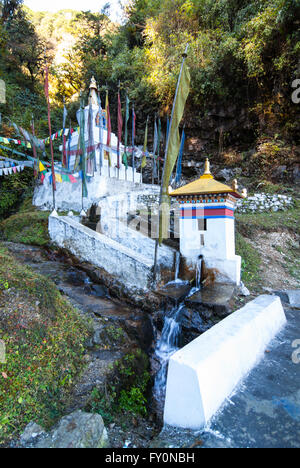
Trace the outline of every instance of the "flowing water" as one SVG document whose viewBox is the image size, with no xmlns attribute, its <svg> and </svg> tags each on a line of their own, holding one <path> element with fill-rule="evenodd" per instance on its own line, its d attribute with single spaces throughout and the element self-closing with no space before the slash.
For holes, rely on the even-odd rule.
<svg viewBox="0 0 300 468">
<path fill-rule="evenodd" d="M 164 324 L 160 339 L 157 343 L 155 351 L 155 357 L 160 361 L 160 368 L 155 377 L 154 392 L 154 398 L 159 409 L 162 410 L 164 403 L 166 387 L 168 363 L 171 356 L 180 349 L 180 342 L 181 330 L 180 319 L 181 313 L 185 306 L 183 302 L 179 306 L 177 305 L 172 309 L 169 315 L 165 317 Z"/>
<path fill-rule="evenodd" d="M 180 262 L 181 258 L 180 252 L 177 251 L 176 253 L 176 257 L 175 272 L 175 281 L 176 283 L 179 279 Z"/>
<path fill-rule="evenodd" d="M 201 289 L 201 279 L 202 263 L 202 259 L 199 259 L 197 263 L 196 274 L 196 289 L 199 290 Z"/>
</svg>

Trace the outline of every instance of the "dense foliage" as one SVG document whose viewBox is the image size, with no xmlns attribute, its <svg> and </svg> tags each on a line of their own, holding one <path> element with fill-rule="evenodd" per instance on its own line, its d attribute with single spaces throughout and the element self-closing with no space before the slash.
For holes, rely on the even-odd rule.
<svg viewBox="0 0 300 468">
<path fill-rule="evenodd" d="M 123 101 L 127 90 L 130 100 L 135 103 L 138 127 L 137 142 L 142 144 L 146 118 L 158 112 L 165 118 L 170 113 L 182 54 L 189 43 L 188 62 L 191 70 L 192 86 L 186 109 L 185 121 L 188 137 L 195 137 L 199 140 L 200 156 L 219 154 L 225 148 L 234 145 L 239 152 L 255 147 L 261 136 L 297 145 L 299 138 L 299 107 L 292 102 L 292 83 L 299 75 L 300 34 L 297 20 L 300 10 L 300 0 L 167 0 L 130 0 L 125 8 L 125 19 L 122 26 L 109 21 L 107 6 L 99 13 L 64 10 L 57 13 L 33 12 L 22 5 L 20 0 L 1 0 L 2 14 L 0 21 L 0 78 L 5 80 L 7 91 L 7 104 L 0 104 L 0 114 L 28 128 L 34 115 L 38 135 L 45 137 L 47 133 L 47 114 L 43 88 L 45 59 L 51 64 L 50 83 L 53 128 L 61 129 L 63 100 L 65 96 L 71 121 L 75 124 L 80 90 L 87 96 L 90 79 L 94 75 L 99 83 L 103 101 L 105 89 L 109 90 L 113 132 L 116 132 L 116 95 L 119 82 Z M 3 119 L 1 133 L 13 133 L 7 125 L 7 120 Z M 150 128 L 150 140 L 153 132 Z"/>
</svg>

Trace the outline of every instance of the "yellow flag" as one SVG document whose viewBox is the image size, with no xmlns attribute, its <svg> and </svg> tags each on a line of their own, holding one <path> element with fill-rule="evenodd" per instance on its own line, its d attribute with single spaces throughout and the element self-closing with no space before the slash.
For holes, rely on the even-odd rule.
<svg viewBox="0 0 300 468">
<path fill-rule="evenodd" d="M 181 140 L 179 130 L 179 125 L 182 119 L 186 102 L 190 88 L 190 76 L 189 69 L 185 61 L 184 61 L 181 75 L 179 79 L 177 95 L 174 107 L 173 116 L 169 132 L 169 142 L 165 165 L 162 189 L 162 208 L 160 212 L 159 235 L 159 243 L 162 243 L 163 239 L 167 237 L 169 226 L 169 217 L 167 214 L 166 206 L 170 206 L 170 198 L 168 192 L 169 183 L 179 153 Z"/>
<path fill-rule="evenodd" d="M 44 165 L 40 162 L 39 163 L 39 172 L 43 172 L 45 169 Z"/>
</svg>

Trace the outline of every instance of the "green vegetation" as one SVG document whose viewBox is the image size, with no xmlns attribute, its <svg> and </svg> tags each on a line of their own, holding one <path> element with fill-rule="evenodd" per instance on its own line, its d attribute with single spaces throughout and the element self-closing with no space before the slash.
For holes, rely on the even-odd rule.
<svg viewBox="0 0 300 468">
<path fill-rule="evenodd" d="M 83 344 L 88 335 L 88 328 L 79 315 L 61 295 L 51 281 L 35 273 L 29 268 L 21 265 L 13 259 L 6 249 L 0 246 L 0 335 L 6 346 L 6 364 L 0 364 L 0 444 L 9 439 L 18 435 L 32 419 L 46 427 L 50 427 L 65 410 L 70 385 L 83 367 Z"/>
<path fill-rule="evenodd" d="M 19 173 L 9 176 L 2 178 L 0 184 L 0 220 L 5 217 L 20 205 L 20 203 L 29 191 L 31 195 L 32 170 L 28 169 L 25 169 L 24 172 Z"/>
<path fill-rule="evenodd" d="M 279 229 L 285 229 L 300 235 L 300 200 L 296 198 L 294 208 L 287 211 L 283 211 L 271 213 L 240 214 L 236 214 L 237 226 L 239 231 L 247 237 L 251 237 L 258 230 L 271 231 L 275 231 Z"/>
<path fill-rule="evenodd" d="M 272 140 L 264 143 L 264 155 L 272 160 L 282 155 L 282 144 L 299 141 L 297 110 L 291 99 L 291 83 L 297 76 L 298 57 L 300 46 L 300 35 L 297 19 L 300 8 L 299 0 L 165 0 L 134 0 L 125 7 L 126 19 L 122 25 L 113 24 L 109 19 L 106 6 L 100 13 L 63 10 L 56 13 L 34 12 L 20 5 L 20 1 L 0 0 L 11 7 L 3 10 L 1 23 L 3 54 L 0 61 L 0 75 L 7 84 L 7 104 L 0 107 L 4 115 L 9 116 L 29 129 L 32 112 L 37 117 L 37 134 L 47 136 L 47 124 L 45 100 L 43 94 L 43 51 L 45 46 L 49 63 L 51 63 L 50 86 L 53 128 L 60 129 L 62 120 L 62 100 L 66 97 L 70 118 L 76 123 L 75 111 L 78 107 L 79 91 L 84 89 L 87 96 L 90 78 L 94 74 L 101 87 L 101 97 L 108 88 L 112 115 L 116 115 L 116 94 L 119 80 L 123 99 L 125 88 L 135 105 L 138 118 L 137 141 L 142 142 L 146 117 L 159 111 L 163 117 L 170 114 L 182 54 L 186 44 L 190 45 L 188 60 L 192 75 L 191 90 L 186 111 L 186 126 L 196 135 L 206 118 L 218 109 L 234 109 L 237 116 L 242 109 L 247 117 L 247 131 L 237 131 L 239 125 L 222 133 L 223 143 L 217 130 L 211 138 L 216 148 L 235 144 L 247 150 L 264 136 Z M 257 161 L 252 165 L 264 166 L 264 159 Z M 116 131 L 116 119 L 112 119 L 113 131 Z"/>
<path fill-rule="evenodd" d="M 135 415 L 140 415 L 145 416 L 147 413 L 147 393 L 150 376 L 148 369 L 149 363 L 147 355 L 139 349 L 127 354 L 123 358 L 116 362 L 111 370 L 110 385 L 108 385 L 101 391 L 96 388 L 92 392 L 90 402 L 87 409 L 93 412 L 100 413 L 106 423 L 112 422 L 116 416 L 122 417 L 128 413 Z"/>
<path fill-rule="evenodd" d="M 17 214 L 13 215 L 0 223 L 0 233 L 2 240 L 32 245 L 45 246 L 49 243 L 48 222 L 49 212 L 41 211 L 36 210 L 32 205 L 31 196 L 23 201 Z"/>
<path fill-rule="evenodd" d="M 261 260 L 260 256 L 256 249 L 239 233 L 237 231 L 236 236 L 236 254 L 242 256 L 242 280 L 247 286 L 251 288 L 256 286 L 261 281 L 259 270 L 260 270 Z"/>
</svg>

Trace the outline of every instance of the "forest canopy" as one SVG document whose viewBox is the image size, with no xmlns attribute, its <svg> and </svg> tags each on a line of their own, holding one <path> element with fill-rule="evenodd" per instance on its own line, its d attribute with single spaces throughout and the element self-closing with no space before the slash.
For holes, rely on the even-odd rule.
<svg viewBox="0 0 300 468">
<path fill-rule="evenodd" d="M 98 13 L 63 10 L 56 13 L 34 12 L 23 6 L 20 0 L 1 0 L 2 12 L 0 25 L 1 31 L 1 48 L 0 73 L 8 82 L 8 98 L 14 96 L 15 105 L 12 112 L 27 125 L 30 113 L 38 114 L 41 119 L 45 118 L 42 90 L 45 61 L 51 64 L 51 96 L 54 107 L 54 120 L 58 116 L 65 96 L 74 119 L 80 90 L 87 92 L 91 77 L 95 75 L 101 91 L 109 90 L 113 112 L 115 111 L 117 86 L 120 81 L 122 91 L 127 90 L 130 100 L 135 102 L 142 128 L 147 116 L 159 111 L 162 116 L 170 113 L 182 55 L 187 43 L 189 44 L 188 63 L 191 69 L 192 87 L 187 107 L 186 121 L 192 132 L 196 133 L 205 118 L 215 112 L 226 114 L 229 109 L 242 119 L 247 120 L 249 138 L 254 138 L 262 131 L 278 132 L 291 139 L 297 139 L 298 129 L 295 107 L 291 101 L 291 84 L 299 75 L 299 57 L 300 43 L 299 24 L 300 0 L 140 0 L 131 0 L 125 5 L 123 25 L 115 24 L 108 17 L 108 4 Z M 228 143 L 234 138 L 229 128 Z M 46 129 L 42 122 L 40 130 Z"/>
</svg>

